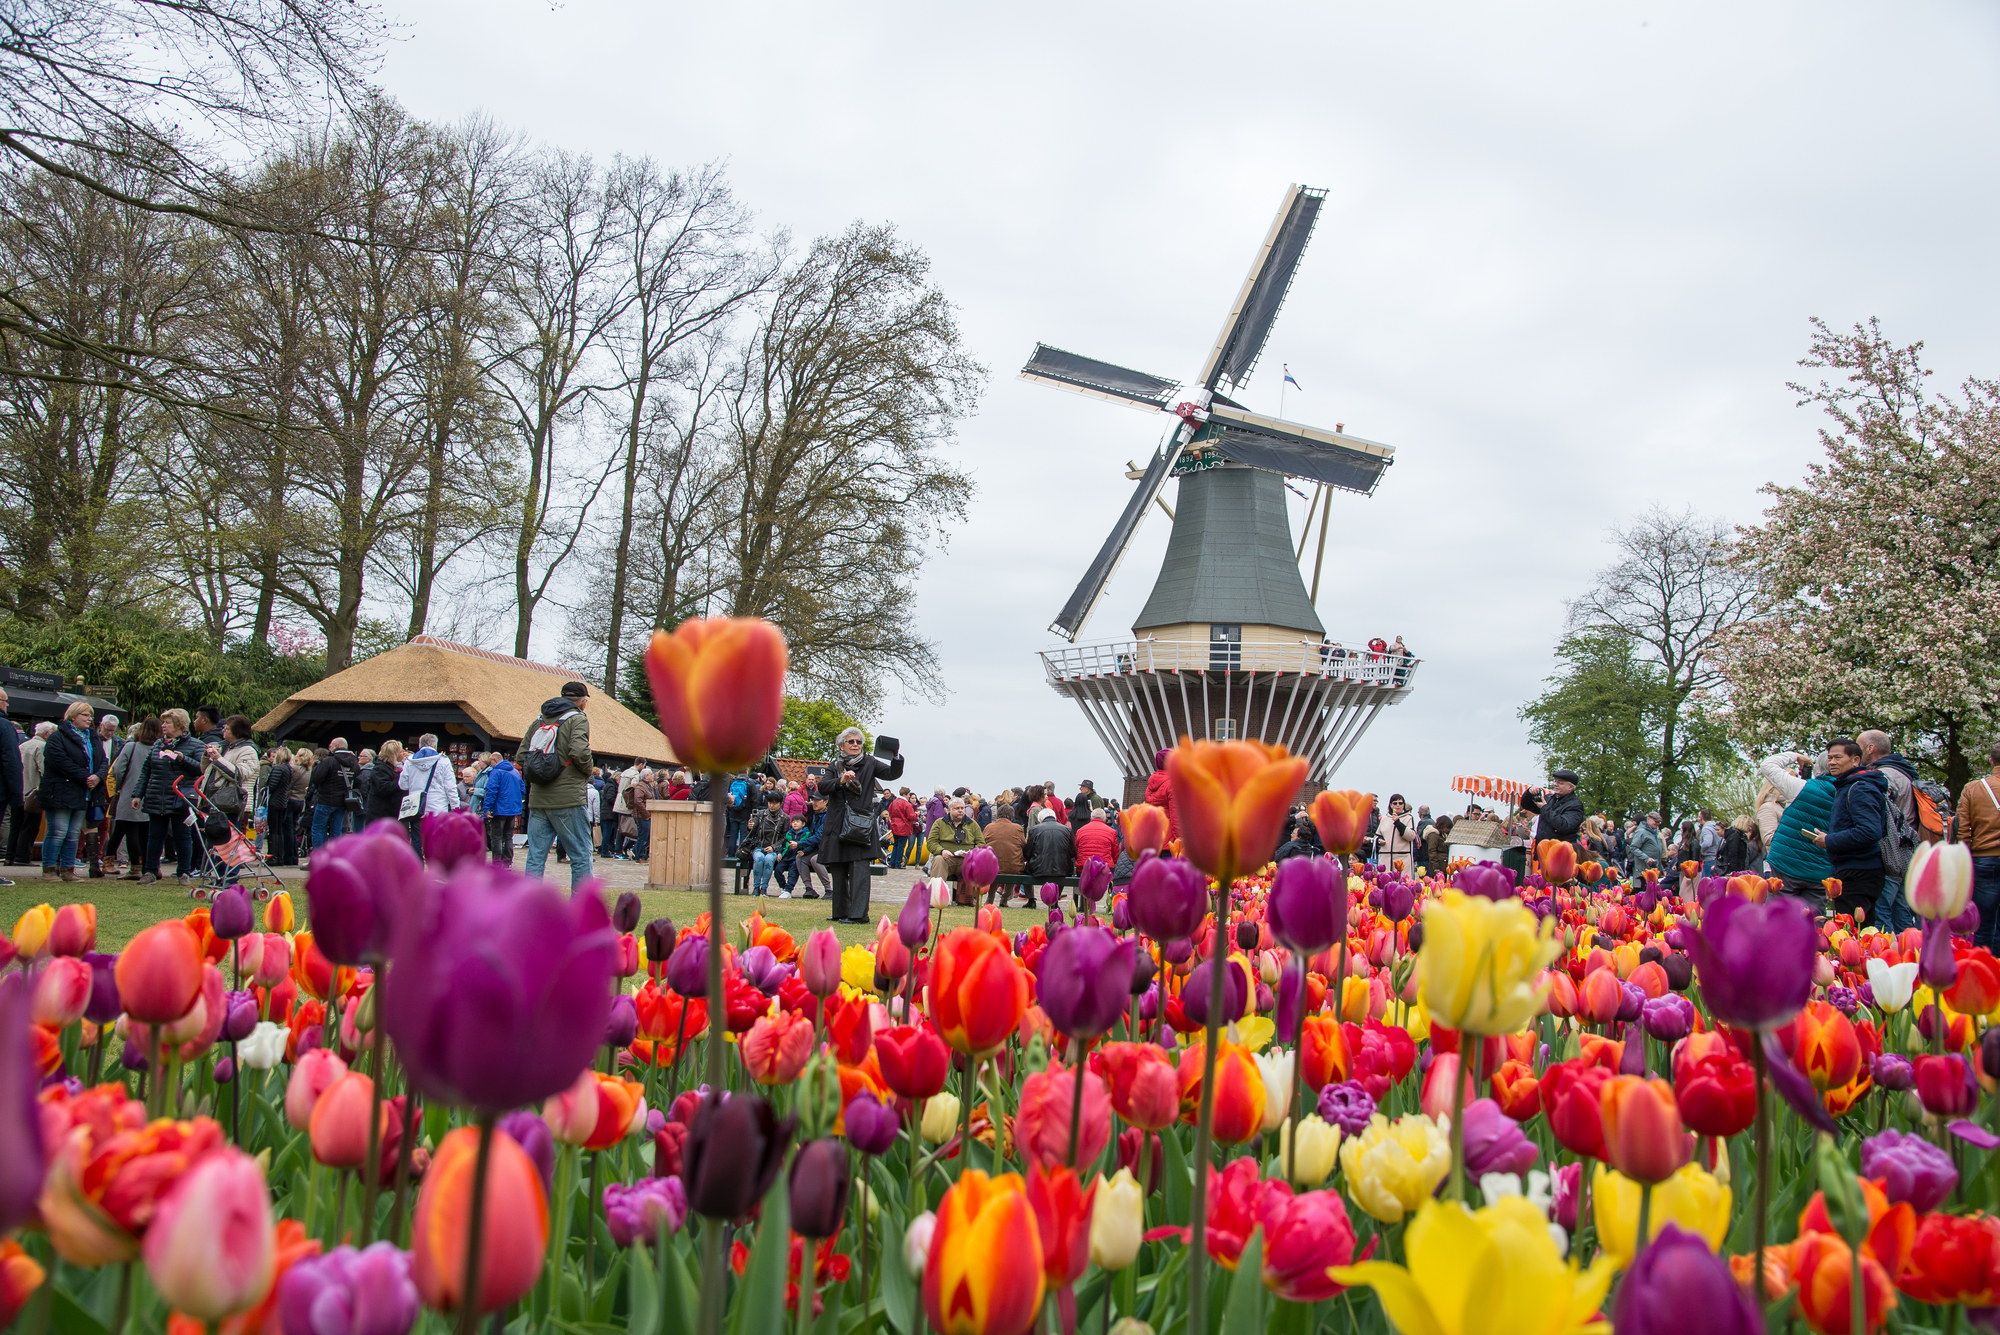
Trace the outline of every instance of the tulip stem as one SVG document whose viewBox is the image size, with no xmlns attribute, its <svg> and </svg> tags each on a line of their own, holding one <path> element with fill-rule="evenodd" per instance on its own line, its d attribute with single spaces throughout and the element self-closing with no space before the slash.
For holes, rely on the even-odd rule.
<svg viewBox="0 0 2000 1335">
<path fill-rule="evenodd" d="M 1306 983 L 1305 961 L 1301 959 L 1297 963 L 1300 970 L 1300 984 L 1294 1036 L 1291 1082 L 1291 1123 L 1285 1176 L 1288 1182 L 1296 1182 L 1296 1157 L 1304 1111 L 1302 1076 L 1303 1030 L 1305 1019 Z"/>
<path fill-rule="evenodd" d="M 961 1175 L 970 1163 L 969 1148 L 971 1141 L 971 1118 L 973 1101 L 977 1093 L 977 1059 L 969 1055 L 966 1057 L 965 1080 L 961 1105 L 961 1118 L 959 1145 L 961 1159 L 960 1170 Z"/>
<path fill-rule="evenodd" d="M 371 1030 L 369 1037 L 371 1090 L 367 1147 L 361 1178 L 362 1189 L 356 1246 L 365 1247 L 371 1244 L 380 1177 L 381 1125 L 383 1114 L 382 1083 L 382 1043 L 381 1026 L 378 1022 Z M 380 986 L 379 977 L 374 986 Z"/>
<path fill-rule="evenodd" d="M 1760 1307 L 1767 1299 L 1764 1272 L 1769 1195 L 1770 1114 L 1766 1088 L 1766 1060 L 1762 1041 L 1752 1041 L 1751 1053 L 1756 1079 L 1756 1111 L 1754 1137 L 1757 1171 L 1753 1225 L 1754 1250 L 1753 1293 Z"/>
<path fill-rule="evenodd" d="M 1224 1002 L 1223 969 L 1229 967 L 1222 934 L 1226 929 L 1227 885 L 1218 886 L 1215 913 L 1215 932 L 1208 961 L 1210 993 L 1206 1012 L 1203 1070 L 1194 1159 L 1196 1180 L 1192 1191 L 1188 1326 L 1189 1335 L 1208 1329 L 1204 1287 L 1205 1273 L 1206 1202 L 1212 1142 L 1213 1101 L 1219 1021 Z"/>
<path fill-rule="evenodd" d="M 1641 1197 L 1635 1245 L 1635 1254 L 1646 1247 L 1650 1239 L 1649 1231 L 1651 1202 L 1653 1187 L 1652 1182 L 1643 1182 L 1641 1186 Z"/>
<path fill-rule="evenodd" d="M 133 1283 L 134 1261 L 125 1261 L 120 1268 L 120 1279 L 113 1317 L 108 1329 L 111 1335 L 123 1335 L 129 1320 Z"/>
<path fill-rule="evenodd" d="M 496 1119 L 492 1112 L 482 1109 L 478 1114 L 479 1136 L 471 1194 L 464 1277 L 459 1306 L 459 1335 L 476 1335 L 478 1323 L 478 1304 L 483 1256 L 483 1230 L 487 1198 L 487 1181 Z"/>
<path fill-rule="evenodd" d="M 336 1168 L 336 1201 L 327 1250 L 331 1251 L 340 1245 L 343 1226 L 347 1186 L 347 1179 L 344 1173 Z"/>
<path fill-rule="evenodd" d="M 1865 1332 L 1867 1328 L 1865 1317 L 1865 1292 L 1863 1262 L 1860 1250 L 1860 1242 L 1850 1243 L 1851 1274 L 1850 1279 L 1851 1305 L 1850 1332 Z M 1955 1317 L 1958 1308 L 1954 1304 L 1952 1311 Z"/>
<path fill-rule="evenodd" d="M 595 1235 L 594 1220 L 588 1216 L 598 1207 L 599 1198 L 597 1186 L 600 1156 L 599 1151 L 591 1150 L 588 1156 L 588 1188 L 586 1198 L 586 1243 L 584 1272 L 585 1310 L 590 1311 L 594 1303 L 594 1241 Z"/>
<path fill-rule="evenodd" d="M 1461 1031 L 1459 1038 L 1458 1069 L 1453 1072 L 1453 1095 L 1450 1134 L 1451 1168 L 1449 1198 L 1455 1201 L 1464 1202 L 1464 1135 L 1463 1130 L 1466 1075 L 1464 1068 L 1467 1033 Z M 1475 1034 L 1472 1041 L 1483 1043 Z"/>
<path fill-rule="evenodd" d="M 1067 1164 L 1072 1170 L 1076 1170 L 1079 1150 L 1081 1116 L 1083 1099 L 1086 1051 L 1080 1039 L 1072 1037 L 1071 1042 L 1077 1049 L 1072 1067 L 1072 1101 L 1068 1140 Z"/>
<path fill-rule="evenodd" d="M 390 1238 L 399 1248 L 403 1245 L 405 1220 L 404 1211 L 411 1174 L 413 1144 L 422 1132 L 419 1098 L 415 1088 L 406 1082 L 403 1135 L 399 1143 L 390 1226 Z"/>
</svg>

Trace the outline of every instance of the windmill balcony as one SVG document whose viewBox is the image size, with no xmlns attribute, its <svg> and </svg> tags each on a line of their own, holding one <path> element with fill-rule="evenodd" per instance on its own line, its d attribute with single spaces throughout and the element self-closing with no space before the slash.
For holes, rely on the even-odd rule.
<svg viewBox="0 0 2000 1335">
<path fill-rule="evenodd" d="M 1150 638 L 1058 647 L 1040 652 L 1050 685 L 1145 672 L 1217 672 L 1290 674 L 1394 688 L 1407 688 L 1420 661 L 1415 656 L 1379 654 L 1365 650 L 1342 650 L 1321 642 L 1301 640 L 1294 644 L 1262 642 L 1164 641 Z"/>
</svg>

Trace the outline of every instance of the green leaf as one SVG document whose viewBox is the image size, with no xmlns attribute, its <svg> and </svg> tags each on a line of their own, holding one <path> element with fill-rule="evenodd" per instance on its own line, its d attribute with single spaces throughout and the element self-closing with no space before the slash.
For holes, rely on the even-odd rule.
<svg viewBox="0 0 2000 1335">
<path fill-rule="evenodd" d="M 596 1290 L 590 1314 L 593 1322 L 606 1323 L 612 1314 L 619 1290 L 620 1272 L 628 1257 L 626 1252 L 612 1251 L 612 1260 Z"/>
<path fill-rule="evenodd" d="M 1166 1219 L 1185 1222 L 1191 1215 L 1192 1189 L 1189 1162 L 1178 1135 L 1171 1128 L 1161 1136 L 1162 1184 L 1166 1207 Z"/>
<path fill-rule="evenodd" d="M 812 1322 L 813 1335 L 839 1335 L 845 1292 L 845 1284 L 828 1284 L 821 1289 L 823 1311 Z M 808 1300 L 802 1296 L 802 1301 Z"/>
<path fill-rule="evenodd" d="M 789 1267 L 790 1233 L 787 1174 L 780 1172 L 768 1190 L 762 1206 L 762 1218 L 729 1320 L 730 1335 L 763 1335 L 767 1332 L 782 1332 L 786 1327 L 785 1299 Z"/>
<path fill-rule="evenodd" d="M 1261 1335 L 1264 1329 L 1263 1301 L 1266 1291 L 1261 1278 L 1263 1241 L 1260 1227 L 1252 1233 L 1242 1252 L 1229 1292 L 1222 1325 L 1222 1335 Z M 1218 1266 L 1216 1277 L 1218 1284 L 1223 1273 Z"/>
<path fill-rule="evenodd" d="M 677 1245 L 672 1247 L 666 1260 L 664 1282 L 660 1290 L 660 1305 L 664 1320 L 664 1335 L 694 1335 L 697 1319 L 695 1296 L 697 1291 L 695 1282 L 688 1272 L 686 1260 Z M 643 1335 L 635 1330 L 634 1335 Z"/>
<path fill-rule="evenodd" d="M 902 1257 L 902 1237 L 893 1224 L 888 1213 L 884 1211 L 879 1222 L 880 1252 L 880 1290 L 888 1323 L 901 1335 L 906 1335 L 913 1330 L 919 1294 L 916 1284 L 909 1274 Z"/>
<path fill-rule="evenodd" d="M 1267 1327 L 1267 1335 L 1312 1335 L 1317 1327 L 1317 1312 L 1314 1305 L 1277 1299 Z"/>
<path fill-rule="evenodd" d="M 58 1335 L 108 1335 L 107 1328 L 100 1320 L 85 1309 L 68 1293 L 45 1281 L 42 1287 L 52 1294 L 50 1313 L 50 1328 Z M 29 1323 L 24 1323 L 22 1329 L 33 1328 Z"/>
<path fill-rule="evenodd" d="M 660 1299 L 655 1268 L 651 1257 L 635 1242 L 627 1271 L 628 1285 L 628 1329 L 635 1335 L 650 1335 L 658 1328 Z M 670 1242 L 661 1242 L 661 1246 L 671 1246 Z"/>
</svg>

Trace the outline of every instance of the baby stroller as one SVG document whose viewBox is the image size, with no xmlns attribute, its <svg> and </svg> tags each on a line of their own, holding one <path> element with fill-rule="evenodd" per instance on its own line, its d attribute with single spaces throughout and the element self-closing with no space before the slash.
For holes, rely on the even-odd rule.
<svg viewBox="0 0 2000 1335">
<path fill-rule="evenodd" d="M 174 779 L 173 791 L 189 804 L 185 822 L 194 827 L 191 834 L 200 851 L 200 869 L 189 892 L 192 899 L 203 904 L 231 884 L 241 885 L 255 902 L 266 901 L 283 883 L 257 850 L 252 839 L 217 807 L 199 783 L 191 793 L 183 789 L 181 778 Z"/>
</svg>

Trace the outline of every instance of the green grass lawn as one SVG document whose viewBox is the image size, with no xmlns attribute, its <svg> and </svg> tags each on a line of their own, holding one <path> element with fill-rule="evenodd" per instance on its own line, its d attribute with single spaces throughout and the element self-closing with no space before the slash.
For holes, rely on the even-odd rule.
<svg viewBox="0 0 2000 1335">
<path fill-rule="evenodd" d="M 142 887 L 133 882 L 108 879 L 51 884 L 38 880 L 38 868 L 9 868 L 17 885 L 0 888 L 0 929 L 9 932 L 20 915 L 38 903 L 92 902 L 98 908 L 98 949 L 115 952 L 140 929 L 164 918 L 183 916 L 195 906 L 186 889 L 170 881 Z M 761 908 L 767 920 L 780 925 L 800 940 L 827 923 L 829 909 L 826 900 L 784 900 L 725 894 L 725 926 L 732 927 Z M 706 908 L 706 893 L 694 891 L 660 890 L 639 892 L 644 906 L 643 921 L 664 916 L 685 928 Z M 1046 921 L 1045 909 L 1006 909 L 1003 921 L 1012 932 Z M 874 927 L 840 925 L 834 928 L 844 945 L 873 940 Z M 974 910 L 951 906 L 944 911 L 945 929 L 973 924 Z M 304 897 L 298 882 L 290 884 L 300 927 L 307 927 Z M 875 918 L 899 911 L 899 905 L 877 902 L 872 906 Z"/>
</svg>

